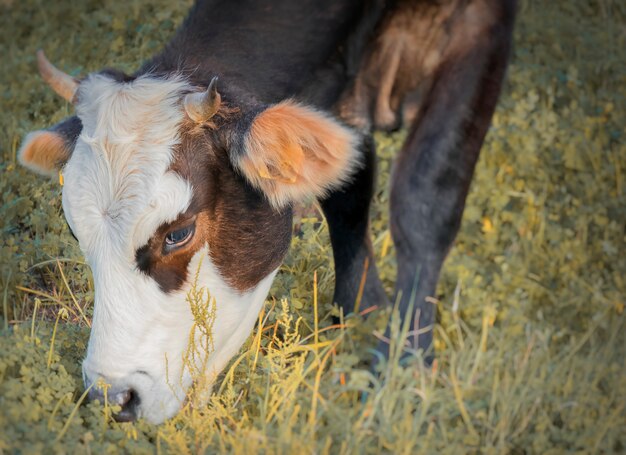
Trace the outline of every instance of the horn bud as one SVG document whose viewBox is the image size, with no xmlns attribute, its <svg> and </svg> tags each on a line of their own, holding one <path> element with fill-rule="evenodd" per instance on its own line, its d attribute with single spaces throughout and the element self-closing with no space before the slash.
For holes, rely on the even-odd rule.
<svg viewBox="0 0 626 455">
<path fill-rule="evenodd" d="M 221 97 L 217 90 L 217 77 L 213 77 L 206 91 L 187 94 L 184 99 L 184 107 L 187 114 L 191 119 L 197 123 L 204 123 L 213 117 L 219 110 L 221 103 Z"/>
<path fill-rule="evenodd" d="M 43 79 L 56 93 L 67 101 L 73 103 L 76 92 L 79 84 L 77 80 L 68 74 L 60 70 L 50 63 L 42 50 L 37 50 L 37 62 L 39 71 Z"/>
</svg>

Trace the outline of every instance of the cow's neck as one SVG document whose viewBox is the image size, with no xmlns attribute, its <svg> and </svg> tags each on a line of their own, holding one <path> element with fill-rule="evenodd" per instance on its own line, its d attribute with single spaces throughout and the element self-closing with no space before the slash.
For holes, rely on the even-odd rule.
<svg viewBox="0 0 626 455">
<path fill-rule="evenodd" d="M 364 33 L 359 28 L 375 26 L 376 18 L 363 16 L 364 4 L 362 0 L 245 0 L 235 2 L 231 0 L 201 0 L 195 5 L 182 28 L 160 53 L 142 67 L 138 74 L 146 72 L 169 73 L 178 70 L 188 74 L 193 82 L 206 85 L 213 75 L 220 76 L 222 83 L 231 86 L 238 93 L 233 93 L 240 101 L 247 96 L 252 103 L 257 101 L 267 103 L 279 101 L 287 97 L 301 96 L 323 108 L 338 96 L 337 91 L 345 84 L 350 60 L 354 58 L 354 50 L 350 43 L 356 34 Z M 368 15 L 380 15 L 382 8 L 369 9 Z"/>
</svg>

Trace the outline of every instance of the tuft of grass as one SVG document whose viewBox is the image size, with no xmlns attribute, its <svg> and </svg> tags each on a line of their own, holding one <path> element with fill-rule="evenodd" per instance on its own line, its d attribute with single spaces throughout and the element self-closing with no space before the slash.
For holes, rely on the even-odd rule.
<svg viewBox="0 0 626 455">
<path fill-rule="evenodd" d="M 435 339 L 438 359 L 430 370 L 414 355 L 405 366 L 393 361 L 381 364 L 379 376 L 365 368 L 385 314 L 343 316 L 332 304 L 333 275 L 328 233 L 318 212 L 301 220 L 290 253 L 273 286 L 254 333 L 217 382 L 206 404 L 187 405 L 179 415 L 157 428 L 144 422 L 121 424 L 112 422 L 110 405 L 84 402 L 80 365 L 87 342 L 93 297 L 92 278 L 62 218 L 58 183 L 41 179 L 16 166 L 16 149 L 24 133 L 53 124 L 72 110 L 45 87 L 35 72 L 34 53 L 41 46 L 62 69 L 76 75 L 111 65 L 130 71 L 167 41 L 191 4 L 144 0 L 42 4 L 33 0 L 0 2 L 0 79 L 3 88 L 0 118 L 0 229 L 0 288 L 3 294 L 0 345 L 0 451 L 28 453 L 69 452 L 192 453 L 234 452 L 309 453 L 618 453 L 626 450 L 625 306 L 626 130 L 623 47 L 626 5 L 612 0 L 575 0 L 568 2 L 521 1 L 514 53 L 504 93 L 485 144 L 468 200 L 462 230 L 446 263 L 436 298 L 439 316 Z M 388 182 L 393 159 L 406 133 L 377 134 L 379 180 L 371 221 L 377 264 L 387 291 L 392 292 L 395 272 L 394 249 L 388 230 Z M 198 318 L 194 360 L 210 351 L 211 305 L 209 290 L 198 290 L 188 300 Z M 403 324 L 394 319 L 396 348 Z M 341 316 L 341 324 L 333 325 L 332 315 Z"/>
</svg>

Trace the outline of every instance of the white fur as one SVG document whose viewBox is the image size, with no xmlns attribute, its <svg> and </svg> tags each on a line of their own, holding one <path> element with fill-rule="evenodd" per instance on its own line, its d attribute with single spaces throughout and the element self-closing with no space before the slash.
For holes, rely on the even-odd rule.
<svg viewBox="0 0 626 455">
<path fill-rule="evenodd" d="M 135 261 L 135 251 L 149 240 L 158 226 L 174 219 L 188 208 L 192 195 L 190 184 L 168 169 L 172 158 L 172 149 L 179 142 L 178 129 L 184 115 L 180 105 L 180 98 L 187 89 L 185 83 L 177 79 L 166 81 L 143 77 L 126 84 L 117 83 L 103 76 L 92 76 L 80 85 L 77 110 L 84 127 L 75 149 L 64 170 L 63 206 L 67 218 L 93 271 L 95 295 L 92 329 L 83 370 L 87 385 L 101 377 L 116 391 L 133 388 L 140 397 L 139 415 L 156 424 L 172 416 L 179 410 L 191 381 L 188 370 L 183 375 L 183 362 L 193 318 L 186 296 L 191 284 L 187 282 L 180 291 L 166 295 L 155 281 L 138 270 Z M 196 253 L 189 265 L 188 276 L 191 282 L 200 266 L 198 286 L 206 288 L 216 300 L 217 314 L 213 336 L 214 350 L 210 356 L 206 373 L 211 382 L 249 335 L 276 272 L 272 272 L 251 291 L 241 294 L 228 286 L 210 260 L 207 247 Z"/>
</svg>

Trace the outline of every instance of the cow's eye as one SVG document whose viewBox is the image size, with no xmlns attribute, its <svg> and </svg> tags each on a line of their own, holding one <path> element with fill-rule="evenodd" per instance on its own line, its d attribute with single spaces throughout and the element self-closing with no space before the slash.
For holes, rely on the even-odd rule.
<svg viewBox="0 0 626 455">
<path fill-rule="evenodd" d="M 192 237 L 195 230 L 195 225 L 190 225 L 183 228 L 171 231 L 165 236 L 165 247 L 170 250 L 181 246 L 187 243 Z"/>
</svg>

